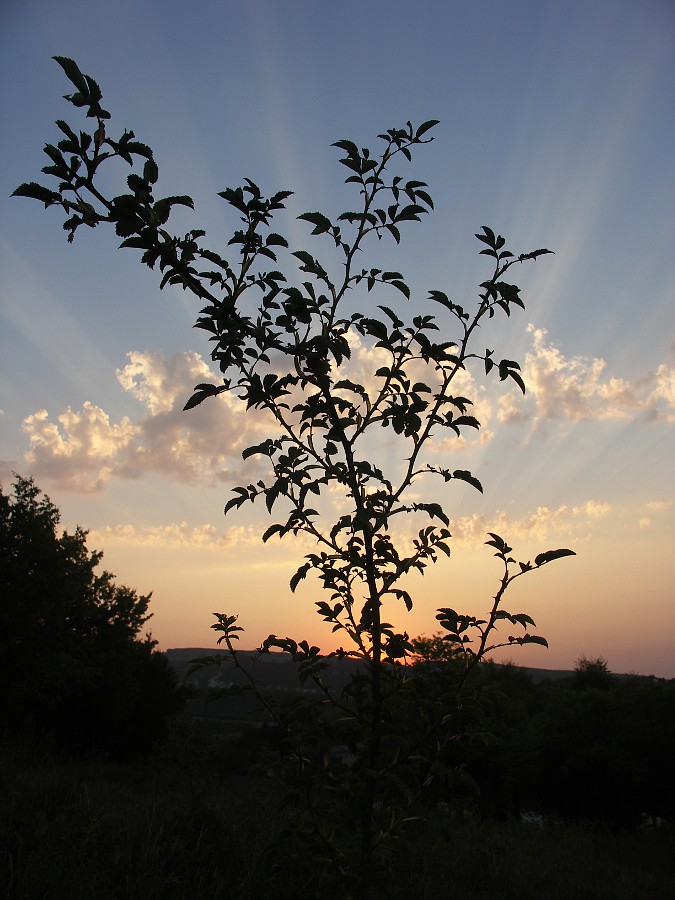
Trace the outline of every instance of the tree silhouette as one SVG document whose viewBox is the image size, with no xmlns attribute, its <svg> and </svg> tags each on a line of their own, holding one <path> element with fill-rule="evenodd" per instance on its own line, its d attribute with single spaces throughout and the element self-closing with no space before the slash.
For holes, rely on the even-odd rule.
<svg viewBox="0 0 675 900">
<path fill-rule="evenodd" d="M 181 703 L 176 682 L 164 656 L 154 651 L 156 642 L 141 633 L 152 615 L 147 612 L 150 598 L 116 582 L 110 571 L 97 571 L 103 554 L 86 548 L 87 531 L 59 532 L 60 511 L 30 478 L 16 477 L 11 495 L 0 490 L 0 679 L 6 691 L 0 718 L 6 738 L 20 736 L 33 739 L 36 745 L 53 745 L 55 749 L 120 757 L 145 753 L 160 736 L 167 718 Z"/>
<path fill-rule="evenodd" d="M 612 681 L 612 677 L 609 671 L 607 661 L 602 657 L 592 658 L 592 659 L 582 656 L 575 663 L 572 683 L 575 688 L 581 690 L 590 688 L 607 689 L 611 686 Z"/>
</svg>

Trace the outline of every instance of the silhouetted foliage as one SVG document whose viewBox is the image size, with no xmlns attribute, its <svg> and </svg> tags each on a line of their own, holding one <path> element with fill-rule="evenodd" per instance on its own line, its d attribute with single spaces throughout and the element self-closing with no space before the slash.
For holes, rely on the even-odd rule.
<svg viewBox="0 0 675 900">
<path fill-rule="evenodd" d="M 198 743 L 173 748 L 175 761 L 153 760 L 153 765 L 66 764 L 49 760 L 30 760 L 0 748 L 0 895 L 6 900 L 28 900 L 32 898 L 119 900 L 268 900 L 347 900 L 347 890 L 322 891 L 321 870 L 302 842 L 282 843 L 277 837 L 294 822 L 295 808 L 282 805 L 283 793 L 270 777 L 223 777 L 221 757 L 205 758 L 203 736 Z M 675 896 L 674 835 L 652 831 L 619 834 L 579 826 L 533 827 L 512 821 L 490 821 L 439 810 L 433 822 L 414 822 L 378 877 L 378 898 L 389 900 L 604 900 L 661 900 Z"/>
<path fill-rule="evenodd" d="M 119 758 L 146 752 L 161 735 L 168 715 L 181 705 L 176 680 L 163 655 L 153 651 L 156 644 L 149 635 L 138 636 L 151 616 L 147 611 L 150 598 L 115 582 L 111 572 L 97 571 L 103 554 L 87 549 L 85 530 L 58 533 L 59 510 L 31 479 L 16 477 L 11 494 L 0 489 L 0 674 L 5 699 L 0 712 L 0 721 L 6 737 L 21 735 L 41 747 L 77 753 L 98 754 Z"/>
<path fill-rule="evenodd" d="M 113 225 L 122 247 L 140 250 L 142 263 L 161 272 L 160 286 L 177 285 L 192 293 L 202 306 L 195 326 L 206 332 L 222 379 L 196 385 L 186 410 L 227 392 L 251 410 L 265 410 L 276 423 L 276 433 L 242 452 L 266 468 L 267 476 L 234 488 L 225 513 L 260 501 L 279 519 L 268 527 L 261 539 L 301 535 L 315 545 L 291 579 L 291 590 L 312 574 L 327 593 L 316 604 L 318 615 L 348 644 L 335 655 L 360 660 L 345 690 L 334 693 L 322 679 L 329 662 L 309 642 L 269 635 L 260 652 L 278 648 L 292 656 L 301 683 L 311 682 L 322 697 L 299 696 L 289 705 L 256 694 L 285 737 L 277 759 L 284 783 L 303 812 L 296 821 L 320 859 L 361 898 L 375 885 L 377 869 L 428 782 L 436 779 L 446 743 L 477 730 L 469 695 L 460 695 L 465 680 L 487 653 L 499 647 L 546 643 L 529 614 L 503 609 L 504 595 L 515 579 L 573 553 L 567 549 L 550 550 L 521 562 L 503 537 L 489 532 L 487 542 L 498 561 L 497 589 L 483 619 L 443 606 L 436 615 L 455 665 L 444 690 L 404 664 L 412 649 L 408 635 L 387 622 L 388 607 L 412 609 L 409 578 L 450 553 L 450 519 L 428 482 L 483 490 L 473 472 L 439 466 L 427 447 L 434 437 L 459 438 L 481 426 L 460 386 L 462 372 L 474 361 L 485 374 L 525 389 L 518 362 L 496 356 L 483 342 L 490 321 L 525 307 L 518 286 L 505 280 L 510 269 L 549 253 L 545 248 L 514 255 L 501 235 L 484 225 L 476 235 L 489 271 L 466 308 L 438 289 L 408 307 L 412 292 L 402 273 L 366 262 L 365 252 L 387 239 L 400 243 L 403 229 L 434 210 L 426 184 L 398 173 L 431 138 L 436 119 L 381 132 L 375 152 L 343 138 L 335 143 L 352 197 L 346 212 L 332 217 L 315 210 L 298 216 L 317 238 L 310 251 L 294 248 L 271 225 L 292 192 L 281 190 L 267 197 L 252 180 L 219 193 L 240 222 L 227 244 L 235 249 L 232 262 L 204 244 L 204 230 L 172 234 L 167 226 L 174 206 L 195 207 L 190 196 L 155 197 L 160 173 L 152 150 L 127 130 L 114 138 L 98 84 L 67 57 L 55 58 L 76 90 L 65 99 L 85 112 L 91 128 L 78 132 L 59 119 L 59 144 L 45 146 L 54 190 L 31 181 L 14 192 L 63 210 L 69 242 L 81 226 Z M 242 630 L 235 614 L 218 613 L 214 626 L 237 666 L 236 643 Z M 373 440 L 384 432 L 401 446 L 387 472 L 374 461 Z M 119 195 L 112 192 L 115 164 L 122 160 L 132 169 Z M 373 368 L 361 377 L 351 358 L 357 346 Z M 330 751 L 336 746 L 351 748 L 351 767 Z M 412 535 L 400 534 L 396 522 L 413 522 Z M 241 665 L 251 691 L 256 692 L 255 678 Z M 497 636 L 500 625 L 515 633 Z"/>
<path fill-rule="evenodd" d="M 474 669 L 457 694 L 458 677 L 456 659 L 444 655 L 436 636 L 415 638 L 410 642 L 419 650 L 415 667 L 421 697 L 443 692 L 462 708 L 462 727 L 446 745 L 439 758 L 439 775 L 428 796 L 447 801 L 463 797 L 467 806 L 486 817 L 516 816 L 522 809 L 545 815 L 559 822 L 594 824 L 615 829 L 633 829 L 656 818 L 675 822 L 675 781 L 671 772 L 675 751 L 675 682 L 650 677 L 612 675 L 604 658 L 580 659 L 570 676 L 535 684 L 528 670 L 512 665 L 484 664 Z M 584 680 L 589 672 L 593 683 Z"/>
<path fill-rule="evenodd" d="M 581 690 L 592 688 L 603 689 L 609 689 L 612 682 L 612 677 L 609 671 L 607 662 L 603 657 L 599 657 L 592 659 L 583 656 L 575 661 L 574 674 L 572 680 L 572 684 L 574 688 Z"/>
<path fill-rule="evenodd" d="M 611 676 L 604 661 L 590 669 L 594 676 L 601 676 L 599 684 L 579 684 L 579 675 L 585 675 L 586 665 L 548 690 L 536 719 L 536 768 L 533 786 L 539 808 L 568 821 L 588 821 L 615 827 L 636 827 L 644 813 L 672 820 L 675 816 L 675 796 L 672 761 L 675 756 L 675 683 L 639 676 Z"/>
</svg>

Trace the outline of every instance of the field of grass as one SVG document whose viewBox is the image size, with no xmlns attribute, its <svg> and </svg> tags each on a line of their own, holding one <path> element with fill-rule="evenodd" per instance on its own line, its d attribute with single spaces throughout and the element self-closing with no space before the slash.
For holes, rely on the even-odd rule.
<svg viewBox="0 0 675 900">
<path fill-rule="evenodd" d="M 255 897 L 301 900 L 350 897 L 349 887 L 335 880 L 329 866 L 311 857 L 294 827 L 298 824 L 292 808 L 279 809 L 282 792 L 268 777 L 246 775 L 234 744 L 219 747 L 193 735 L 177 734 L 171 746 L 151 762 L 124 767 L 103 762 L 65 763 L 48 758 L 30 760 L 16 749 L 0 752 L 0 899 L 5 900 L 88 900 L 248 900 Z M 616 835 L 579 827 L 556 826 L 543 829 L 513 821 L 499 822 L 456 816 L 448 810 L 435 813 L 436 825 L 419 823 L 399 843 L 379 878 L 376 897 L 481 900 L 670 900 L 675 894 L 675 836 L 670 830 Z"/>
</svg>

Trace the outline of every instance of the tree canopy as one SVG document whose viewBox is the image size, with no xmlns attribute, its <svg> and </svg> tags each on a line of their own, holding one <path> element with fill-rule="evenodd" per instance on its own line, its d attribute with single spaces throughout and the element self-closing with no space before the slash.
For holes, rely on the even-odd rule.
<svg viewBox="0 0 675 900">
<path fill-rule="evenodd" d="M 156 643 L 144 629 L 152 615 L 148 610 L 151 595 L 141 595 L 125 585 L 119 585 L 110 571 L 98 570 L 103 554 L 87 547 L 87 532 L 78 526 L 73 532 L 59 531 L 60 511 L 30 478 L 16 477 L 11 494 L 0 490 L 0 677 L 7 692 L 0 719 L 5 735 L 18 733 L 74 750 L 120 756 L 146 749 L 159 732 L 168 713 L 177 707 L 179 697 L 172 674 L 163 655 L 155 652 Z"/>
</svg>

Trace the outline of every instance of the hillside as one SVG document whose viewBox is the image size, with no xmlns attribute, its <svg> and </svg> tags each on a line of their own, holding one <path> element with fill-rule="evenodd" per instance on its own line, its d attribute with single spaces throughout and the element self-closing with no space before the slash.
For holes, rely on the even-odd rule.
<svg viewBox="0 0 675 900">
<path fill-rule="evenodd" d="M 180 681 L 193 690 L 187 704 L 190 715 L 203 720 L 218 720 L 234 725 L 253 724 L 261 720 L 260 710 L 252 696 L 234 691 L 227 693 L 228 689 L 243 687 L 248 683 L 246 677 L 234 664 L 226 652 L 217 652 L 203 648 L 175 648 L 165 651 L 170 663 L 178 675 Z M 262 694 L 280 699 L 281 695 L 316 694 L 320 693 L 310 680 L 303 685 L 299 681 L 297 671 L 287 653 L 275 652 L 259 655 L 254 651 L 239 651 L 239 659 L 254 674 L 256 685 Z M 350 659 L 340 660 L 330 658 L 324 674 L 324 681 L 329 688 L 339 691 L 345 686 L 360 663 Z M 547 680 L 555 681 L 571 676 L 572 671 L 523 668 L 536 685 Z M 191 664 L 202 658 L 218 658 L 221 662 L 200 668 L 190 673 Z"/>
</svg>

